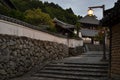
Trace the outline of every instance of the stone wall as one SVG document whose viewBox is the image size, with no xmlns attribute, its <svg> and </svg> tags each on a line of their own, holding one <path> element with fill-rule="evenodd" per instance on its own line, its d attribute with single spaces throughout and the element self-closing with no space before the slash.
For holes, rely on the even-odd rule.
<svg viewBox="0 0 120 80">
<path fill-rule="evenodd" d="M 118 78 L 118 80 L 120 80 L 120 24 L 118 25 L 117 25 L 113 27 L 112 28 L 112 52 L 111 57 L 112 55 L 111 60 L 111 74 L 113 78 Z"/>
<path fill-rule="evenodd" d="M 54 60 L 62 59 L 63 58 L 68 56 L 68 47 L 66 45 L 53 42 L 46 41 L 42 41 L 35 39 L 33 39 L 25 37 L 12 36 L 8 35 L 4 35 L 0 34 L 0 80 L 2 80 L 6 78 L 6 79 L 12 77 L 14 77 L 22 75 L 27 72 L 31 70 L 31 68 L 35 66 L 36 65 L 41 64 L 47 61 Z"/>
</svg>

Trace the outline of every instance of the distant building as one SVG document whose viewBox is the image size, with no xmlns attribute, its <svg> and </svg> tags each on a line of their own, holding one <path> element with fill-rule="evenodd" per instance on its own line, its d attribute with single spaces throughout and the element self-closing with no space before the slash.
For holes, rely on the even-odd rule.
<svg viewBox="0 0 120 80">
<path fill-rule="evenodd" d="M 113 79 L 111 80 L 120 80 L 120 0 L 119 0 L 114 4 L 116 5 L 112 8 L 105 11 L 104 14 L 105 15 L 103 19 L 102 18 L 101 22 L 103 26 L 108 26 L 110 29 L 110 41 L 111 39 L 110 44 L 110 48 L 111 46 L 110 53 L 110 71 L 109 71 L 111 75 L 111 76 Z"/>
<path fill-rule="evenodd" d="M 75 26 L 61 21 L 56 18 L 54 18 L 55 28 L 56 26 L 57 33 L 71 37 L 74 33 Z"/>
<path fill-rule="evenodd" d="M 99 20 L 95 18 L 97 17 L 94 15 L 91 16 L 87 15 L 86 16 L 80 19 L 79 21 L 82 25 L 82 27 L 80 31 L 82 35 L 84 42 L 85 43 L 94 43 L 94 39 L 96 35 L 98 35 L 99 30 L 98 32 L 97 28 L 99 25 Z"/>
</svg>

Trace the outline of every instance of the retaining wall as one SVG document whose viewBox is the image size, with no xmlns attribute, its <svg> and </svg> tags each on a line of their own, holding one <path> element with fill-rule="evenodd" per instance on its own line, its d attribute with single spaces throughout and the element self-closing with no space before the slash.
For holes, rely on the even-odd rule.
<svg viewBox="0 0 120 80">
<path fill-rule="evenodd" d="M 5 35 L 0 35 L 0 80 L 6 78 L 19 76 L 27 72 L 28 70 L 29 72 L 31 68 L 36 65 L 41 64 L 47 61 L 62 59 L 62 58 L 67 57 L 69 56 L 68 51 L 68 47 L 66 45 L 53 42 L 37 40 L 35 39 L 24 37 L 13 36 Z"/>
</svg>

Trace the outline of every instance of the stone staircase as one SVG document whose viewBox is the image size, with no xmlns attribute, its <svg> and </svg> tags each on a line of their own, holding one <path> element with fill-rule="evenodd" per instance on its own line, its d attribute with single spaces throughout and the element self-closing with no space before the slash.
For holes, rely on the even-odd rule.
<svg viewBox="0 0 120 80">
<path fill-rule="evenodd" d="M 103 51 L 103 45 L 99 45 L 89 44 L 85 44 L 86 50 L 89 51 Z"/>
<path fill-rule="evenodd" d="M 41 70 L 37 72 L 38 73 L 32 75 L 32 77 L 36 77 L 37 79 L 35 80 L 108 80 L 108 64 L 106 63 L 92 63 L 94 64 L 88 63 L 67 63 L 57 62 L 53 62 L 51 63 L 46 66 Z"/>
</svg>

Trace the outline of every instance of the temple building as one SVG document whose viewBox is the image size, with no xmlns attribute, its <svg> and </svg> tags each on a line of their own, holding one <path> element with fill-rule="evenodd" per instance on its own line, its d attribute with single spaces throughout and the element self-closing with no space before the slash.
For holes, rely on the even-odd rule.
<svg viewBox="0 0 120 80">
<path fill-rule="evenodd" d="M 115 4 L 113 8 L 106 10 L 104 13 L 105 16 L 104 17 L 101 21 L 102 25 L 105 26 L 109 27 L 110 31 L 110 62 L 109 60 L 110 64 L 110 75 L 112 79 L 113 80 L 120 80 L 120 0 L 118 0 Z"/>
<path fill-rule="evenodd" d="M 86 15 L 86 16 L 79 20 L 79 22 L 80 22 L 82 26 L 80 31 L 82 35 L 84 42 L 85 43 L 90 43 L 94 44 L 94 39 L 96 36 L 96 34 L 97 36 L 99 31 L 97 29 L 99 25 L 99 21 L 95 15 Z"/>
</svg>

